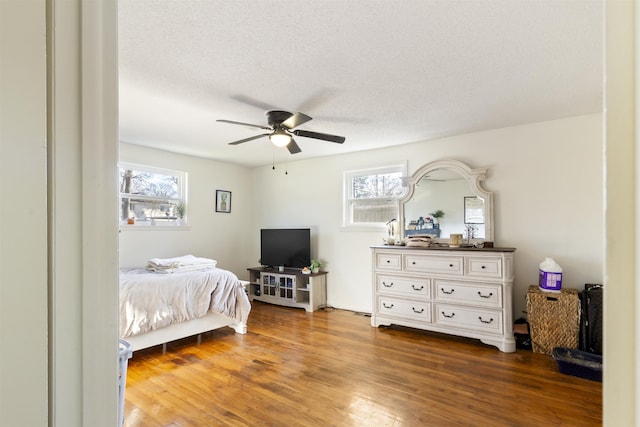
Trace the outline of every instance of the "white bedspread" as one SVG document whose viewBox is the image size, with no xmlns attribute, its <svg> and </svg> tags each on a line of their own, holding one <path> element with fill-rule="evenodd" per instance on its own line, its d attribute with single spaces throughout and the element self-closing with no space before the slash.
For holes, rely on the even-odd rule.
<svg viewBox="0 0 640 427">
<path fill-rule="evenodd" d="M 172 274 L 161 274 L 150 272 L 144 269 L 124 270 L 120 272 L 120 337 L 124 338 L 203 316 L 209 312 L 221 313 L 239 322 L 246 322 L 250 311 L 250 304 L 247 296 L 236 275 L 226 270 L 214 268 L 205 271 L 185 272 L 176 272 Z"/>
</svg>

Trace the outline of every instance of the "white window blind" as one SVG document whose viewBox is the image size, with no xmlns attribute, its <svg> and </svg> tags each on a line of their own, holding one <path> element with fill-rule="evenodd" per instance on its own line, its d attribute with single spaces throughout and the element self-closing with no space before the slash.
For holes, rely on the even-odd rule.
<svg viewBox="0 0 640 427">
<path fill-rule="evenodd" d="M 406 169 L 404 165 L 389 166 L 369 169 L 345 172 L 344 179 L 345 190 L 344 195 L 344 226 L 350 227 L 379 226 L 383 225 L 390 220 L 398 217 L 398 199 L 404 194 L 403 179 Z"/>
</svg>

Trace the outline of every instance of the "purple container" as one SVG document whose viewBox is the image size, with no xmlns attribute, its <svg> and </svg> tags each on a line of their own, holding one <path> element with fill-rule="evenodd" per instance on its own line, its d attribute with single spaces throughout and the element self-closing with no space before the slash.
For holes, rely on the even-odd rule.
<svg viewBox="0 0 640 427">
<path fill-rule="evenodd" d="M 562 286 L 562 269 L 560 265 L 556 263 L 553 258 L 547 257 L 539 266 L 539 288 L 544 291 L 559 292 Z"/>
<path fill-rule="evenodd" d="M 541 290 L 548 291 L 560 291 L 562 286 L 562 272 L 551 272 L 540 270 L 539 275 L 539 286 Z"/>
</svg>

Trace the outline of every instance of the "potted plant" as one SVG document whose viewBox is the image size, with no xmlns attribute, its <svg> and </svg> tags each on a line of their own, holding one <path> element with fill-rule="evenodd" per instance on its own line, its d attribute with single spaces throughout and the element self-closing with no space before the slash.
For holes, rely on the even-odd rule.
<svg viewBox="0 0 640 427">
<path fill-rule="evenodd" d="M 310 268 L 312 273 L 317 273 L 319 272 L 322 265 L 321 261 L 317 260 L 313 259 L 315 260 L 311 260 Z"/>
<path fill-rule="evenodd" d="M 176 204 L 176 213 L 178 217 L 179 218 L 183 218 L 185 213 L 185 206 L 184 204 L 180 202 L 181 203 Z"/>
<path fill-rule="evenodd" d="M 178 202 L 175 206 L 175 213 L 177 217 L 175 223 L 178 225 L 183 225 L 183 218 L 185 214 L 186 208 L 185 204 L 181 202 Z"/>
<path fill-rule="evenodd" d="M 440 218 L 444 217 L 445 213 L 441 210 L 439 209 L 435 211 L 429 214 L 434 220 L 434 224 L 438 224 L 439 222 L 439 218 Z"/>
</svg>

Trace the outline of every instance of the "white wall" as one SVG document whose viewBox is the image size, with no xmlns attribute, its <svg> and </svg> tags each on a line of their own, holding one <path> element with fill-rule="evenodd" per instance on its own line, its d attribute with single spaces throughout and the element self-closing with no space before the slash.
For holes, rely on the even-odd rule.
<svg viewBox="0 0 640 427">
<path fill-rule="evenodd" d="M 220 265 L 246 279 L 246 267 L 259 265 L 259 229 L 265 227 L 312 227 L 312 258 L 320 258 L 328 271 L 328 303 L 336 307 L 360 311 L 371 311 L 371 271 L 370 246 L 381 243 L 384 231 L 352 231 L 342 228 L 342 179 L 344 171 L 376 166 L 408 160 L 409 175 L 429 161 L 455 158 L 474 168 L 489 167 L 483 187 L 494 192 L 496 245 L 516 248 L 515 316 L 521 316 L 525 308 L 527 287 L 537 281 L 538 264 L 544 257 L 551 256 L 564 268 L 564 287 L 580 288 L 586 283 L 602 283 L 603 220 L 602 215 L 602 114 L 596 114 L 475 133 L 377 150 L 287 163 L 286 169 L 281 165 L 261 167 L 251 170 L 234 165 L 121 143 L 120 160 L 186 171 L 189 175 L 189 230 L 133 230 L 124 228 L 120 234 L 120 266 L 125 267 L 143 266 L 149 258 L 175 256 L 187 253 L 217 259 Z M 215 213 L 214 200 L 215 189 L 232 190 L 232 214 Z"/>
<path fill-rule="evenodd" d="M 147 227 L 139 229 L 123 227 L 120 233 L 120 251 L 119 258 L 121 267 L 143 267 L 148 259 L 156 257 L 173 257 L 187 254 L 216 259 L 219 267 L 229 270 L 241 277 L 245 276 L 248 261 L 244 258 L 249 242 L 249 228 L 252 193 L 249 170 L 244 167 L 212 160 L 182 155 L 121 143 L 120 148 L 120 161 L 188 172 L 188 228 L 157 228 Z M 232 192 L 231 213 L 215 212 L 215 190 L 226 190 Z"/>
<path fill-rule="evenodd" d="M 46 54 L 43 36 L 45 32 L 45 2 L 1 2 L 0 4 L 0 37 L 2 44 L 0 51 L 0 164 L 0 197 L 2 201 L 0 212 L 0 267 L 3 273 L 0 279 L 0 335 L 2 350 L 0 354 L 0 423 L 4 425 L 47 426 L 48 408 L 47 403 L 48 385 L 47 237 L 46 114 Z"/>
<path fill-rule="evenodd" d="M 538 265 L 544 257 L 551 256 L 564 268 L 564 287 L 580 288 L 586 283 L 602 283 L 603 218 L 602 213 L 602 114 L 584 116 L 475 133 L 383 149 L 288 163 L 288 174 L 284 175 L 282 167 L 274 171 L 270 166 L 253 169 L 251 183 L 253 194 L 252 216 L 254 243 L 251 259 L 257 264 L 259 227 L 282 226 L 311 226 L 316 234 L 311 256 L 324 260 L 328 271 L 328 303 L 336 307 L 361 311 L 371 311 L 371 258 L 369 246 L 381 243 L 384 232 L 348 231 L 342 230 L 342 177 L 344 171 L 376 166 L 408 160 L 409 175 L 426 163 L 437 160 L 457 159 L 474 168 L 489 167 L 484 188 L 494 192 L 495 214 L 495 241 L 498 246 L 516 247 L 516 277 L 514 297 L 515 316 L 520 316 L 526 305 L 526 287 L 537 282 Z"/>
<path fill-rule="evenodd" d="M 118 349 L 117 344 L 117 287 L 109 286 L 117 282 L 116 221 L 103 218 L 118 207 L 114 196 L 117 122 L 115 0 L 84 2 L 23 0 L 19 1 L 0 1 L 0 131 L 0 193 L 4 203 L 0 212 L 0 265 L 3 271 L 0 286 L 0 416 L 2 426 L 114 426 L 117 422 Z"/>
<path fill-rule="evenodd" d="M 640 92 L 637 82 L 640 71 L 638 64 L 640 9 L 635 2 L 620 0 L 610 0 L 605 3 L 606 28 L 605 85 L 605 187 L 605 278 L 604 315 L 603 426 L 640 426 L 640 379 L 638 368 L 640 361 L 639 335 L 640 327 L 638 314 L 640 277 L 638 273 L 640 232 L 638 203 L 640 195 L 640 177 L 638 173 L 639 149 L 638 103 Z"/>
</svg>

